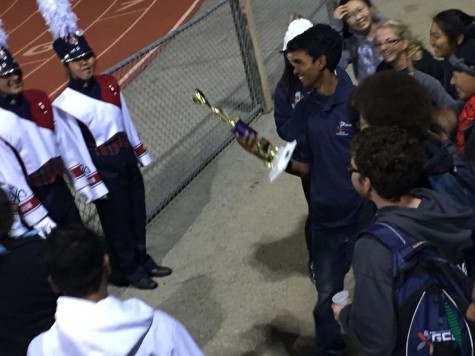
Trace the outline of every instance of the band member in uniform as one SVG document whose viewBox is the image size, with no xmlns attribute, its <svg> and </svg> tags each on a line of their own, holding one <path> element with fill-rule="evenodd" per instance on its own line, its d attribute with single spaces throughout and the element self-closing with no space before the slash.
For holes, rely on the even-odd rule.
<svg viewBox="0 0 475 356">
<path fill-rule="evenodd" d="M 5 141 L 0 138 L 0 186 L 7 195 L 9 199 L 14 205 L 14 222 L 12 230 L 15 230 L 17 226 L 16 222 L 19 222 L 20 230 L 19 235 L 14 232 L 13 236 L 18 236 L 22 234 L 24 229 L 19 219 L 26 224 L 36 229 L 41 237 L 45 238 L 52 228 L 56 227 L 56 223 L 48 216 L 48 212 L 45 207 L 41 204 L 34 194 L 25 177 L 20 163 L 13 150 Z"/>
<path fill-rule="evenodd" d="M 171 268 L 158 266 L 146 250 L 146 227 L 145 188 L 139 165 L 148 166 L 153 159 L 145 149 L 129 114 L 125 100 L 117 80 L 109 75 L 94 75 L 96 57 L 76 23 L 77 19 L 67 0 L 62 1 L 38 0 L 39 9 L 49 27 L 54 39 L 53 47 L 64 66 L 69 77 L 69 85 L 53 103 L 55 114 L 69 126 L 76 125 L 78 138 L 84 139 L 90 155 L 109 191 L 108 199 L 95 202 L 104 232 L 111 248 L 111 252 L 117 266 L 131 286 L 141 289 L 154 289 L 159 285 L 150 277 L 163 277 L 172 273 Z"/>
<path fill-rule="evenodd" d="M 63 178 L 63 173 L 68 173 L 73 187 L 85 202 L 90 202 L 104 195 L 107 191 L 90 159 L 83 160 L 78 153 L 77 141 L 73 140 L 71 130 L 61 122 L 55 122 L 50 100 L 46 94 L 39 90 L 23 90 L 23 80 L 21 68 L 7 49 L 7 36 L 0 23 L 0 139 L 13 150 L 23 174 L 36 199 L 29 195 L 31 199 L 19 202 L 24 216 L 36 208 L 40 201 L 48 212 L 48 216 L 38 221 L 28 222 L 32 226 L 47 235 L 56 224 L 61 225 L 81 222 L 81 218 L 73 197 L 69 188 Z M 16 185 L 15 175 L 11 172 L 7 172 L 13 181 L 7 182 Z M 1 166 L 0 170 L 9 170 L 8 166 Z"/>
</svg>

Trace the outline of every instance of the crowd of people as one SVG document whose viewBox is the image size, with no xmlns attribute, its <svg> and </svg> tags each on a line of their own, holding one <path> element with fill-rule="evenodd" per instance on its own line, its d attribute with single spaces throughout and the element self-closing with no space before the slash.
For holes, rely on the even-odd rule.
<svg viewBox="0 0 475 356">
<path fill-rule="evenodd" d="M 368 0 L 341 0 L 333 13 L 334 18 L 330 25 L 317 24 L 309 28 L 308 19 L 292 15 L 284 40 L 283 53 L 285 65 L 284 73 L 276 88 L 274 98 L 277 132 L 282 139 L 288 141 L 297 140 L 297 147 L 285 172 L 301 177 L 309 209 L 305 232 L 309 256 L 309 273 L 314 282 L 318 296 L 314 312 L 317 355 L 343 355 L 345 347 L 340 328 L 344 328 L 363 355 L 396 355 L 404 351 L 398 343 L 399 332 L 394 297 L 396 291 L 391 268 L 393 261 L 392 253 L 364 228 L 378 222 L 383 222 L 408 233 L 417 241 L 427 241 L 442 251 L 445 258 L 472 274 L 475 219 L 474 131 L 475 63 L 475 18 L 458 9 L 449 9 L 434 16 L 430 32 L 430 43 L 437 58 L 430 53 L 403 22 L 382 16 Z M 344 288 L 344 279 L 352 264 L 355 277 L 354 301 L 342 307 L 332 303 L 332 297 Z M 259 156 L 257 136 L 251 134 L 236 137 L 237 142 L 250 153 Z M 358 86 L 353 84 L 344 69 L 351 63 Z"/>
<path fill-rule="evenodd" d="M 343 355 L 346 345 L 341 333 L 342 327 L 364 355 L 400 355 L 398 316 L 395 309 L 392 253 L 365 228 L 376 222 L 387 224 L 436 247 L 449 262 L 464 266 L 466 273 L 473 276 L 475 213 L 475 17 L 455 8 L 435 14 L 429 34 L 434 57 L 403 22 L 385 17 L 377 11 L 369 0 L 340 0 L 330 24 L 315 24 L 300 15 L 292 15 L 283 43 L 284 72 L 274 92 L 274 114 L 278 135 L 284 140 L 298 143 L 285 172 L 300 177 L 308 206 L 305 230 L 309 273 L 319 295 L 313 313 L 315 324 L 315 343 L 318 355 Z M 38 0 L 38 7 L 52 33 L 53 47 L 69 78 L 68 86 L 52 103 L 42 90 L 23 90 L 22 70 L 9 51 L 6 34 L 0 23 L 0 284 L 0 355 L 89 355 L 97 352 L 108 355 L 202 355 L 199 348 L 179 321 L 137 299 L 122 301 L 107 294 L 110 281 L 146 290 L 158 287 L 152 277 L 164 277 L 172 273 L 170 268 L 158 265 L 147 252 L 145 226 L 145 190 L 140 168 L 152 162 L 139 136 L 115 77 L 95 74 L 96 55 L 78 26 L 68 0 L 58 1 L 59 7 L 48 1 Z M 84 226 L 74 196 L 88 204 L 95 203 L 105 239 Z M 355 289 L 346 305 L 336 305 L 331 298 L 344 288 L 344 278 L 353 266 Z M 258 138 L 252 132 L 235 138 L 245 150 L 259 157 Z M 346 70 L 351 63 L 357 81 L 355 85 Z M 467 319 L 475 309 L 474 304 L 467 309 Z"/>
</svg>

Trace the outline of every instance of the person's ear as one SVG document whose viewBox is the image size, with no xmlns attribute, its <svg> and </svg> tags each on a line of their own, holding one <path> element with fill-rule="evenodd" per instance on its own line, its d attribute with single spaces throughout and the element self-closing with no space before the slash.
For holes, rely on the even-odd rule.
<svg viewBox="0 0 475 356">
<path fill-rule="evenodd" d="M 325 55 L 321 55 L 317 58 L 316 62 L 317 61 L 318 68 L 319 70 L 323 70 L 326 66 L 327 62 L 326 56 Z"/>
<path fill-rule="evenodd" d="M 370 126 L 365 118 L 360 114 L 359 121 L 359 126 L 360 130 L 362 130 L 368 128 Z"/>
<path fill-rule="evenodd" d="M 360 174 L 359 180 L 362 185 L 364 193 L 365 193 L 364 196 L 369 199 L 372 191 L 372 185 L 370 180 L 368 177 L 364 177 Z"/>
<path fill-rule="evenodd" d="M 458 36 L 456 40 L 456 42 L 457 46 L 461 44 L 464 40 L 464 35 L 462 34 Z"/>
<path fill-rule="evenodd" d="M 62 292 L 58 286 L 55 283 L 52 279 L 50 275 L 49 275 L 47 279 L 51 289 L 55 294 L 60 294 Z"/>
<path fill-rule="evenodd" d="M 108 254 L 104 254 L 103 259 L 103 267 L 106 274 L 108 277 L 111 273 L 111 270 L 110 259 Z"/>
</svg>

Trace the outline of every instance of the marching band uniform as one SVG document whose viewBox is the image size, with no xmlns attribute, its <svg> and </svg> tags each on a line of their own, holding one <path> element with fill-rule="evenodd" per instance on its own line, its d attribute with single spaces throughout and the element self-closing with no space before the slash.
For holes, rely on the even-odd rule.
<svg viewBox="0 0 475 356">
<path fill-rule="evenodd" d="M 57 140 L 51 104 L 45 93 L 37 90 L 30 90 L 17 97 L 0 97 L 0 137 L 7 142 L 15 152 L 25 170 L 31 188 L 37 197 L 45 206 L 50 216 L 57 224 L 62 225 L 75 222 L 80 224 L 81 218 L 70 191 L 63 178 L 65 171 L 63 161 L 67 161 L 65 156 L 62 157 L 61 151 L 66 151 L 68 157 L 72 151 L 65 147 L 61 150 Z M 87 177 L 84 173 L 84 165 L 73 161 L 69 166 L 68 172 L 73 181 L 73 185 L 78 192 L 85 193 L 90 189 Z M 71 146 L 75 141 L 69 141 L 66 146 Z"/>
<path fill-rule="evenodd" d="M 78 135 L 83 136 L 90 155 L 109 191 L 108 199 L 95 202 L 105 235 L 108 236 L 112 250 L 119 266 L 129 282 L 133 283 L 147 277 L 149 271 L 158 267 L 153 260 L 146 252 L 146 235 L 145 228 L 146 216 L 144 183 L 138 164 L 145 166 L 151 163 L 151 156 L 145 149 L 132 122 L 123 96 L 120 92 L 120 88 L 115 78 L 111 76 L 102 75 L 93 77 L 89 83 L 80 80 L 70 79 L 69 85 L 53 103 L 56 116 L 70 125 L 77 123 Z"/>
<path fill-rule="evenodd" d="M 107 199 L 95 202 L 104 233 L 109 242 L 113 258 L 129 284 L 140 289 L 152 289 L 158 286 L 150 277 L 162 277 L 172 273 L 171 268 L 158 266 L 146 250 L 146 215 L 144 182 L 138 165 L 147 166 L 153 160 L 142 144 L 128 111 L 126 103 L 116 79 L 109 75 L 101 75 L 93 76 L 95 57 L 82 32 L 77 26 L 75 16 L 68 1 L 62 0 L 52 2 L 48 0 L 37 0 L 40 12 L 45 19 L 54 38 L 53 48 L 68 71 L 70 79 L 68 87 L 53 102 L 55 116 L 73 130 L 87 151 L 109 191 Z"/>
<path fill-rule="evenodd" d="M 48 216 L 48 212 L 36 197 L 27 182 L 19 162 L 13 151 L 6 142 L 0 139 L 0 187 L 5 191 L 11 202 L 19 208 L 14 211 L 14 222 L 9 236 L 16 237 L 23 235 L 27 230 L 23 225 L 19 219 L 23 220 L 26 224 L 35 228 L 45 237 L 47 233 L 43 227 L 55 227 L 56 225 L 52 219 Z"/>
<path fill-rule="evenodd" d="M 72 140 L 67 126 L 62 123 L 56 124 L 50 100 L 45 93 L 39 90 L 21 90 L 22 74 L 21 69 L 6 47 L 6 35 L 0 27 L 0 77 L 9 76 L 13 82 L 18 83 L 19 93 L 13 90 L 14 94 L 7 92 L 0 93 L 0 137 L 13 151 L 31 190 L 47 211 L 50 219 L 38 221 L 34 224 L 26 220 L 31 226 L 37 227 L 47 235 L 55 223 L 61 225 L 72 223 L 81 223 L 81 218 L 70 191 L 63 178 L 63 173 L 67 172 L 75 189 L 87 203 L 99 197 L 99 192 L 94 196 L 91 190 L 89 176 L 85 172 L 97 172 L 92 162 L 78 160 L 76 140 Z M 25 208 L 24 215 L 33 217 L 32 211 L 38 205 L 30 194 L 31 200 L 20 203 L 20 209 Z M 11 178 L 6 182 L 16 187 L 16 177 L 9 172 L 3 173 Z M 100 179 L 96 174 L 94 185 L 101 185 Z M 0 166 L 0 170 L 7 171 L 9 166 Z M 105 187 L 102 182 L 102 191 L 107 192 Z"/>
</svg>

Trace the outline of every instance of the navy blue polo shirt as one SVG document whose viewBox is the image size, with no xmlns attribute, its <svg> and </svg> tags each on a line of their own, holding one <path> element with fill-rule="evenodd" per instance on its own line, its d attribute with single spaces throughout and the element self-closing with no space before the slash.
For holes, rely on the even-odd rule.
<svg viewBox="0 0 475 356">
<path fill-rule="evenodd" d="M 285 136 L 285 133 L 281 132 L 281 129 L 292 116 L 292 112 L 298 102 L 303 99 L 309 90 L 303 87 L 300 81 L 293 73 L 289 78 L 288 89 L 287 87 L 288 92 L 286 92 L 284 85 L 280 80 L 274 92 L 273 100 L 274 104 L 274 117 L 278 134 L 281 137 Z"/>
<path fill-rule="evenodd" d="M 363 200 L 355 190 L 351 182 L 351 173 L 347 172 L 346 166 L 350 159 L 350 142 L 356 131 L 349 119 L 348 110 L 348 101 L 354 86 L 346 72 L 342 68 L 337 68 L 338 83 L 335 92 L 330 96 L 322 96 L 313 91 L 297 104 L 293 112 L 293 117 L 286 125 L 286 140 L 297 139 L 298 146 L 292 158 L 298 161 L 310 163 L 310 216 L 313 229 L 325 229 L 346 230 L 356 226 Z"/>
</svg>

